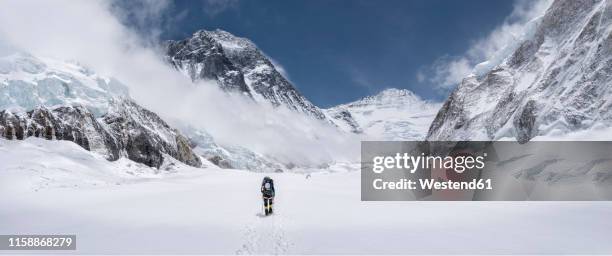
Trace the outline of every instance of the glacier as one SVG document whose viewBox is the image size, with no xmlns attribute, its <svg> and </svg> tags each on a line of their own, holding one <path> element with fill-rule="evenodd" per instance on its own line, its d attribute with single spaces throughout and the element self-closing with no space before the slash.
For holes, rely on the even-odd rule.
<svg viewBox="0 0 612 256">
<path fill-rule="evenodd" d="M 98 117 L 105 113 L 111 99 L 118 97 L 129 97 L 128 88 L 117 80 L 110 77 L 101 76 L 74 61 L 63 61 L 47 58 L 40 58 L 24 52 L 20 52 L 0 58 L 0 110 L 7 109 L 22 111 L 29 110 L 42 105 L 49 107 L 66 104 L 80 105 L 89 109 Z"/>
</svg>

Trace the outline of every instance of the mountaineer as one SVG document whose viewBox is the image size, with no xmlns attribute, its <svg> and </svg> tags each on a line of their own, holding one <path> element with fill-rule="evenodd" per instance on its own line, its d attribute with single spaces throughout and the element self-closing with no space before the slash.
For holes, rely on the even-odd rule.
<svg viewBox="0 0 612 256">
<path fill-rule="evenodd" d="M 272 179 L 270 177 L 266 176 L 262 181 L 261 190 L 264 203 L 264 211 L 266 216 L 271 214 L 273 213 L 273 209 L 272 207 L 275 194 L 274 184 Z"/>
</svg>

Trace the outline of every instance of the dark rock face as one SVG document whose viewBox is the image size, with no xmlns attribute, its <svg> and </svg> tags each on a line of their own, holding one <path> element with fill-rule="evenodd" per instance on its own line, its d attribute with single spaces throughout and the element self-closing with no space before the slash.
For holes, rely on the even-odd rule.
<svg viewBox="0 0 612 256">
<path fill-rule="evenodd" d="M 92 113 L 82 106 L 63 106 L 51 110 L 44 107 L 40 107 L 24 113 L 12 113 L 5 110 L 0 112 L 0 136 L 10 140 L 14 139 L 22 140 L 28 137 L 39 137 L 51 140 L 55 139 L 72 141 L 87 150 L 102 154 L 109 160 L 113 161 L 125 156 L 134 161 L 153 167 L 159 168 L 163 162 L 163 155 L 167 154 L 186 164 L 197 167 L 201 167 L 201 161 L 192 151 L 186 138 L 168 125 L 155 114 L 128 100 L 122 100 L 113 106 L 113 110 L 103 117 L 101 121 L 96 119 Z"/>
<path fill-rule="evenodd" d="M 207 160 L 219 167 L 225 169 L 229 169 L 233 168 L 229 162 L 221 157 L 222 156 L 214 155 L 216 156 L 209 157 Z"/>
<path fill-rule="evenodd" d="M 167 56 L 168 60 L 175 68 L 184 72 L 194 81 L 203 80 L 213 80 L 217 81 L 222 89 L 228 91 L 236 91 L 251 94 L 245 83 L 244 78 L 242 73 L 238 72 L 238 68 L 225 56 L 223 49 L 208 33 L 199 33 L 198 36 L 179 41 L 168 41 L 166 48 Z"/>
<path fill-rule="evenodd" d="M 328 112 L 331 116 L 332 119 L 341 121 L 347 124 L 350 128 L 350 132 L 358 134 L 363 132 L 363 131 L 359 125 L 355 120 L 352 115 L 348 110 L 341 108 L 336 109 L 328 110 Z"/>
<path fill-rule="evenodd" d="M 220 30 L 210 31 L 200 30 L 191 37 L 180 41 L 168 41 L 166 45 L 167 61 L 177 69 L 188 75 L 193 80 L 216 80 L 221 88 L 227 91 L 238 91 L 248 95 L 257 101 L 268 102 L 275 106 L 284 106 L 296 111 L 301 112 L 319 119 L 325 119 L 323 112 L 302 96 L 292 84 L 280 73 L 269 59 L 248 39 L 237 37 L 227 32 Z"/>
<path fill-rule="evenodd" d="M 108 113 L 102 118 L 104 123 L 108 126 L 111 133 L 116 140 L 120 148 L 123 148 L 129 159 L 155 167 L 159 167 L 163 162 L 163 154 L 167 154 L 186 164 L 197 167 L 201 166 L 201 161 L 192 151 L 188 140 L 176 130 L 172 128 L 156 114 L 128 100 L 123 100 L 113 105 Z"/>
<path fill-rule="evenodd" d="M 466 117 L 463 111 L 462 102 L 455 90 L 449 97 L 443 105 L 440 110 L 437 114 L 430 127 L 428 133 L 428 137 L 435 136 L 437 131 L 441 129 L 443 126 L 452 124 L 453 129 L 460 129 L 464 125 Z"/>
<path fill-rule="evenodd" d="M 516 129 L 517 139 L 520 143 L 524 143 L 530 140 L 534 135 L 535 129 L 536 113 L 536 101 L 531 100 L 524 106 L 520 112 L 520 115 L 515 116 L 514 123 L 515 131 Z"/>
<path fill-rule="evenodd" d="M 22 140 L 28 137 L 38 137 L 50 140 L 55 139 L 72 141 L 87 150 L 99 153 L 103 155 L 109 160 L 117 160 L 119 157 L 119 149 L 113 137 L 106 131 L 89 111 L 82 107 L 76 107 L 66 106 L 50 110 L 44 107 L 40 107 L 25 113 L 12 113 L 5 110 L 0 112 L 0 135 L 9 140 L 13 139 Z"/>
<path fill-rule="evenodd" d="M 80 145 L 87 150 L 101 152 L 105 154 L 109 160 L 117 160 L 120 156 L 120 149 L 115 140 L 111 135 L 86 108 L 82 107 L 63 106 L 52 110 L 57 118 L 54 127 L 56 139 L 61 140 L 68 140 L 73 141 Z M 64 124 L 63 128 L 60 124 Z"/>
<path fill-rule="evenodd" d="M 549 134 L 563 134 L 598 126 L 607 127 L 612 126 L 612 75 L 612 34 L 610 28 L 612 24 L 612 0 L 555 0 L 542 16 L 531 22 L 532 27 L 515 46 L 512 53 L 504 58 L 496 58 L 502 61 L 491 70 L 483 74 L 470 75 L 463 80 L 446 101 L 430 127 L 427 140 L 495 140 L 501 138 L 515 138 L 522 143 L 536 136 L 545 136 Z"/>
</svg>

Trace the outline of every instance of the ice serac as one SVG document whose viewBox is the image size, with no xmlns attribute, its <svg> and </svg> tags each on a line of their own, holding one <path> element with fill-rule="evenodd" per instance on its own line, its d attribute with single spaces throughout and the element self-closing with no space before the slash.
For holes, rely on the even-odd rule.
<svg viewBox="0 0 612 256">
<path fill-rule="evenodd" d="M 427 136 L 428 140 L 494 140 L 506 137 L 515 138 L 521 142 L 526 142 L 536 136 L 565 134 L 578 130 L 612 126 L 612 0 L 558 0 L 553 2 L 543 15 L 533 20 L 517 45 L 512 47 L 511 55 L 505 57 L 501 63 L 482 75 L 474 74 L 464 79 L 448 98 L 432 123 Z"/>
<path fill-rule="evenodd" d="M 322 120 L 325 116 L 319 108 L 314 105 L 303 96 L 299 92 L 276 68 L 267 56 L 257 48 L 255 44 L 248 39 L 235 36 L 225 31 L 217 29 L 213 31 L 199 30 L 192 37 L 178 41 L 167 41 L 166 46 L 166 58 L 172 65 L 195 81 L 208 79 L 217 81 L 220 87 L 227 91 L 238 91 L 249 95 L 256 101 L 269 103 L 275 106 L 283 106 Z"/>
<path fill-rule="evenodd" d="M 221 145 L 216 142 L 212 136 L 202 130 L 186 126 L 188 127 L 180 127 L 181 131 L 188 137 L 194 146 L 194 152 L 203 157 L 212 163 L 224 169 L 240 169 L 261 172 L 280 170 L 285 169 L 281 164 L 274 160 L 243 147 L 228 145 Z"/>
<path fill-rule="evenodd" d="M 344 104 L 324 110 L 327 115 L 337 126 L 346 131 L 357 133 L 362 133 L 374 139 L 387 140 L 419 140 L 424 138 L 427 132 L 429 126 L 440 106 L 439 103 L 424 100 L 410 91 L 405 89 L 395 89 L 387 89 L 373 96 L 369 96 L 351 103 Z"/>
<path fill-rule="evenodd" d="M 112 98 L 120 96 L 128 96 L 128 88 L 113 78 L 101 76 L 76 62 L 61 61 L 52 59 L 36 57 L 26 53 L 16 53 L 11 55 L 0 58 L 0 110 L 7 109 L 22 111 L 26 111 L 42 105 L 51 107 L 68 104 L 84 106 L 98 116 L 106 110 L 108 103 Z"/>
</svg>

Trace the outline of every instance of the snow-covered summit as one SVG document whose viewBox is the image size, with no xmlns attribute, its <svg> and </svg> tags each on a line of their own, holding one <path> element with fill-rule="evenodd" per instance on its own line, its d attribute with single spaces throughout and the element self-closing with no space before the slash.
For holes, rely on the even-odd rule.
<svg viewBox="0 0 612 256">
<path fill-rule="evenodd" d="M 213 31 L 201 30 L 197 31 L 189 38 L 177 41 L 167 41 L 166 46 L 167 60 L 177 69 L 195 81 L 204 80 L 212 80 L 217 82 L 221 88 L 227 91 L 235 91 L 246 94 L 258 102 L 267 103 L 276 106 L 283 106 L 319 119 L 326 118 L 322 111 L 305 98 L 277 69 L 269 58 L 248 39 L 235 36 L 228 32 L 218 29 Z"/>
<path fill-rule="evenodd" d="M 397 89 L 391 88 L 383 91 L 375 95 L 366 97 L 357 101 L 326 109 L 325 112 L 338 126 L 345 130 L 359 133 L 363 133 L 373 139 L 390 140 L 416 140 L 423 139 L 427 132 L 429 126 L 440 106 L 439 103 L 427 101 L 422 99 L 411 91 L 404 89 Z"/>
<path fill-rule="evenodd" d="M 249 48 L 256 49 L 257 47 L 253 42 L 246 38 L 236 36 L 226 31 L 220 29 L 216 29 L 212 31 L 200 30 L 195 33 L 198 34 L 207 34 L 211 37 L 217 42 L 221 44 L 221 45 L 225 51 L 239 51 L 244 50 Z"/>
<path fill-rule="evenodd" d="M 355 107 L 364 105 L 377 106 L 381 108 L 399 108 L 409 106 L 413 108 L 428 108 L 431 104 L 431 102 L 422 99 L 422 98 L 411 91 L 406 89 L 389 88 L 382 91 L 375 95 L 365 97 L 362 99 L 344 105 Z"/>
</svg>

